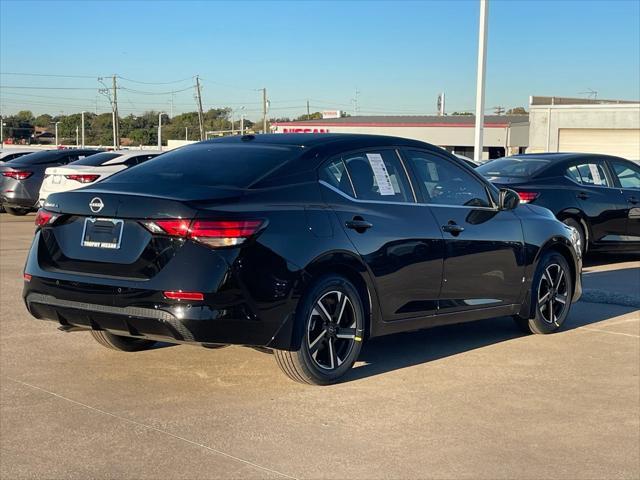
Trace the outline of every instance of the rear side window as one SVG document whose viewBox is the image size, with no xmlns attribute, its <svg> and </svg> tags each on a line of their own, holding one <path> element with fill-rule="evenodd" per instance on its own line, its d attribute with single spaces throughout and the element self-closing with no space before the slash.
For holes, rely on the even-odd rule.
<svg viewBox="0 0 640 480">
<path fill-rule="evenodd" d="M 594 162 L 589 163 L 581 163 L 576 165 L 577 172 L 579 173 L 580 177 L 579 183 L 592 186 L 612 186 L 609 180 L 602 164 Z"/>
<path fill-rule="evenodd" d="M 346 194 L 352 197 L 355 197 L 351 182 L 347 173 L 345 165 L 342 158 L 328 162 L 321 168 L 319 176 L 320 180 L 323 181 Z"/>
<path fill-rule="evenodd" d="M 610 162 L 622 188 L 640 189 L 640 167 L 631 163 L 616 161 L 610 161 Z"/>
<path fill-rule="evenodd" d="M 24 165 L 35 165 L 51 163 L 62 161 L 65 157 L 57 152 L 45 151 L 33 153 L 15 159 L 15 162 Z"/>
<path fill-rule="evenodd" d="M 524 159 L 522 158 L 512 158 L 509 157 L 501 159 L 493 160 L 483 165 L 479 166 L 476 170 L 486 177 L 510 177 L 527 178 L 531 177 L 539 172 L 550 164 L 550 160 L 531 158 Z"/>
<path fill-rule="evenodd" d="M 109 161 L 122 155 L 118 153 L 109 152 L 105 152 L 89 156 L 75 161 L 72 165 L 95 166 L 100 166 Z"/>
<path fill-rule="evenodd" d="M 289 161 L 300 155 L 300 147 L 258 144 L 242 144 L 204 143 L 171 151 L 143 163 L 135 168 L 128 169 L 117 175 L 108 178 L 104 182 L 119 183 L 154 183 L 176 185 L 180 183 L 190 185 L 223 186 L 246 188 Z"/>
<path fill-rule="evenodd" d="M 343 156 L 343 161 L 348 171 L 357 198 L 364 200 L 374 200 L 392 202 L 414 202 L 404 169 L 395 151 L 383 150 L 358 153 Z"/>
</svg>

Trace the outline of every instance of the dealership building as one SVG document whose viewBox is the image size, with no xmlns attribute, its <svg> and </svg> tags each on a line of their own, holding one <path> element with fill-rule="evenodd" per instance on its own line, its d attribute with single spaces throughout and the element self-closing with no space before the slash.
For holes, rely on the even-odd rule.
<svg viewBox="0 0 640 480">
<path fill-rule="evenodd" d="M 614 155 L 633 160 L 640 160 L 640 102 L 636 101 L 581 99 L 556 97 L 534 97 L 530 97 L 529 114 L 529 141 L 527 153 L 548 152 L 588 152 Z"/>
<path fill-rule="evenodd" d="M 487 159 L 519 153 L 556 152 L 585 152 L 615 155 L 634 160 L 640 160 L 640 102 L 632 101 L 530 96 L 528 115 L 485 115 L 483 158 Z M 274 133 L 353 133 L 389 135 L 419 140 L 437 145 L 451 152 L 473 158 L 475 117 L 468 115 L 414 116 L 361 116 L 343 117 L 330 112 L 331 118 L 303 121 L 273 122 L 271 128 Z"/>
<path fill-rule="evenodd" d="M 470 115 L 446 115 L 442 116 L 358 116 L 287 122 L 275 122 L 270 126 L 274 133 L 354 133 L 388 135 L 419 140 L 434 144 L 458 154 L 473 157 L 475 117 Z M 524 152 L 528 144 L 529 122 L 527 115 L 491 115 L 485 117 L 483 158 L 496 158 L 509 154 Z"/>
</svg>

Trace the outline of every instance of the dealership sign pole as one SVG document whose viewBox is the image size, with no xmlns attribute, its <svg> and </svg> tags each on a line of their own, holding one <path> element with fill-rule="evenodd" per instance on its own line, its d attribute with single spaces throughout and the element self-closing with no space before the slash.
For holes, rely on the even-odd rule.
<svg viewBox="0 0 640 480">
<path fill-rule="evenodd" d="M 480 11 L 477 68 L 477 88 L 476 97 L 475 122 L 474 159 L 478 163 L 482 162 L 483 138 L 484 110 L 485 82 L 486 56 L 487 28 L 487 16 L 488 0 L 480 0 Z"/>
</svg>

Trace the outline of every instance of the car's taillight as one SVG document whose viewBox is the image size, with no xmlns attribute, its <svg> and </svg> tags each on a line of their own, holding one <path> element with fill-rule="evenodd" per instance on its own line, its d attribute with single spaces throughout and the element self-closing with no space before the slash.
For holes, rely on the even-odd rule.
<svg viewBox="0 0 640 480">
<path fill-rule="evenodd" d="M 213 247 L 235 246 L 242 243 L 249 237 L 255 234 L 261 225 L 261 220 L 221 221 L 196 220 L 192 224 L 189 231 L 189 237 L 195 240 Z"/>
<path fill-rule="evenodd" d="M 184 238 L 189 238 L 212 247 L 222 247 L 239 245 L 258 231 L 263 224 L 262 220 L 195 220 L 191 221 L 180 219 L 174 220 L 154 220 L 141 222 L 150 232 Z"/>
<path fill-rule="evenodd" d="M 518 193 L 517 191 L 521 203 L 528 203 L 534 200 L 538 197 L 539 193 L 535 192 L 527 192 L 519 191 Z"/>
<path fill-rule="evenodd" d="M 98 179 L 101 175 L 91 174 L 68 174 L 70 175 L 65 175 L 65 178 L 77 181 L 81 183 L 89 183 L 93 182 Z"/>
<path fill-rule="evenodd" d="M 39 209 L 35 218 L 35 224 L 37 227 L 41 227 L 52 224 L 55 222 L 58 217 L 58 215 L 43 209 Z"/>
<path fill-rule="evenodd" d="M 34 172 L 29 171 L 5 171 L 7 172 L 2 172 L 2 175 L 6 177 L 12 178 L 18 180 L 24 180 L 30 177 L 33 173 Z"/>
</svg>

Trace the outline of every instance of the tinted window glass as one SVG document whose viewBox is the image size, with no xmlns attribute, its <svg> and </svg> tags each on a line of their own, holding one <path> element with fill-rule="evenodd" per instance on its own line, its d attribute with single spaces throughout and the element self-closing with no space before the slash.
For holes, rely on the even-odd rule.
<svg viewBox="0 0 640 480">
<path fill-rule="evenodd" d="M 62 156 L 56 152 L 52 153 L 51 151 L 44 151 L 25 155 L 16 159 L 15 158 L 15 163 L 23 165 L 34 165 L 52 163 L 56 162 L 61 161 Z"/>
<path fill-rule="evenodd" d="M 640 167 L 630 163 L 615 161 L 611 161 L 612 166 L 615 173 L 620 182 L 620 184 L 623 188 L 640 189 Z"/>
<path fill-rule="evenodd" d="M 581 183 L 585 185 L 600 186 L 611 186 L 607 178 L 606 174 L 602 165 L 598 163 L 593 162 L 591 163 L 577 164 L 577 170 L 579 171 L 581 179 Z"/>
<path fill-rule="evenodd" d="M 300 154 L 300 147 L 266 145 L 262 144 L 244 144 L 204 143 L 171 151 L 143 163 L 135 168 L 128 169 L 117 175 L 108 178 L 104 182 L 131 183 L 147 183 L 173 184 L 180 183 L 196 185 L 225 186 L 244 188 L 248 187 L 272 171 Z"/>
<path fill-rule="evenodd" d="M 353 190 L 342 159 L 338 159 L 329 162 L 322 167 L 320 171 L 319 178 L 323 181 L 340 190 L 346 194 L 352 197 L 354 196 Z"/>
<path fill-rule="evenodd" d="M 410 188 L 403 168 L 397 155 L 394 151 L 372 151 L 342 156 L 346 165 L 358 199 L 398 202 L 414 202 L 410 192 Z"/>
<path fill-rule="evenodd" d="M 477 171 L 486 176 L 519 177 L 527 178 L 532 176 L 540 171 L 550 164 L 550 160 L 531 158 L 526 159 L 511 157 L 496 159 L 477 167 Z"/>
<path fill-rule="evenodd" d="M 108 161 L 121 156 L 121 154 L 112 152 L 103 152 L 83 158 L 78 160 L 73 163 L 74 165 L 95 166 L 99 166 L 103 164 Z"/>
<path fill-rule="evenodd" d="M 416 151 L 407 151 L 407 157 L 423 196 L 427 203 L 447 205 L 490 207 L 485 185 L 462 168 L 445 159 L 426 152 Z"/>
<path fill-rule="evenodd" d="M 575 165 L 570 167 L 566 170 L 566 175 L 571 179 L 578 183 L 581 183 L 581 177 L 579 172 L 576 166 Z"/>
</svg>

